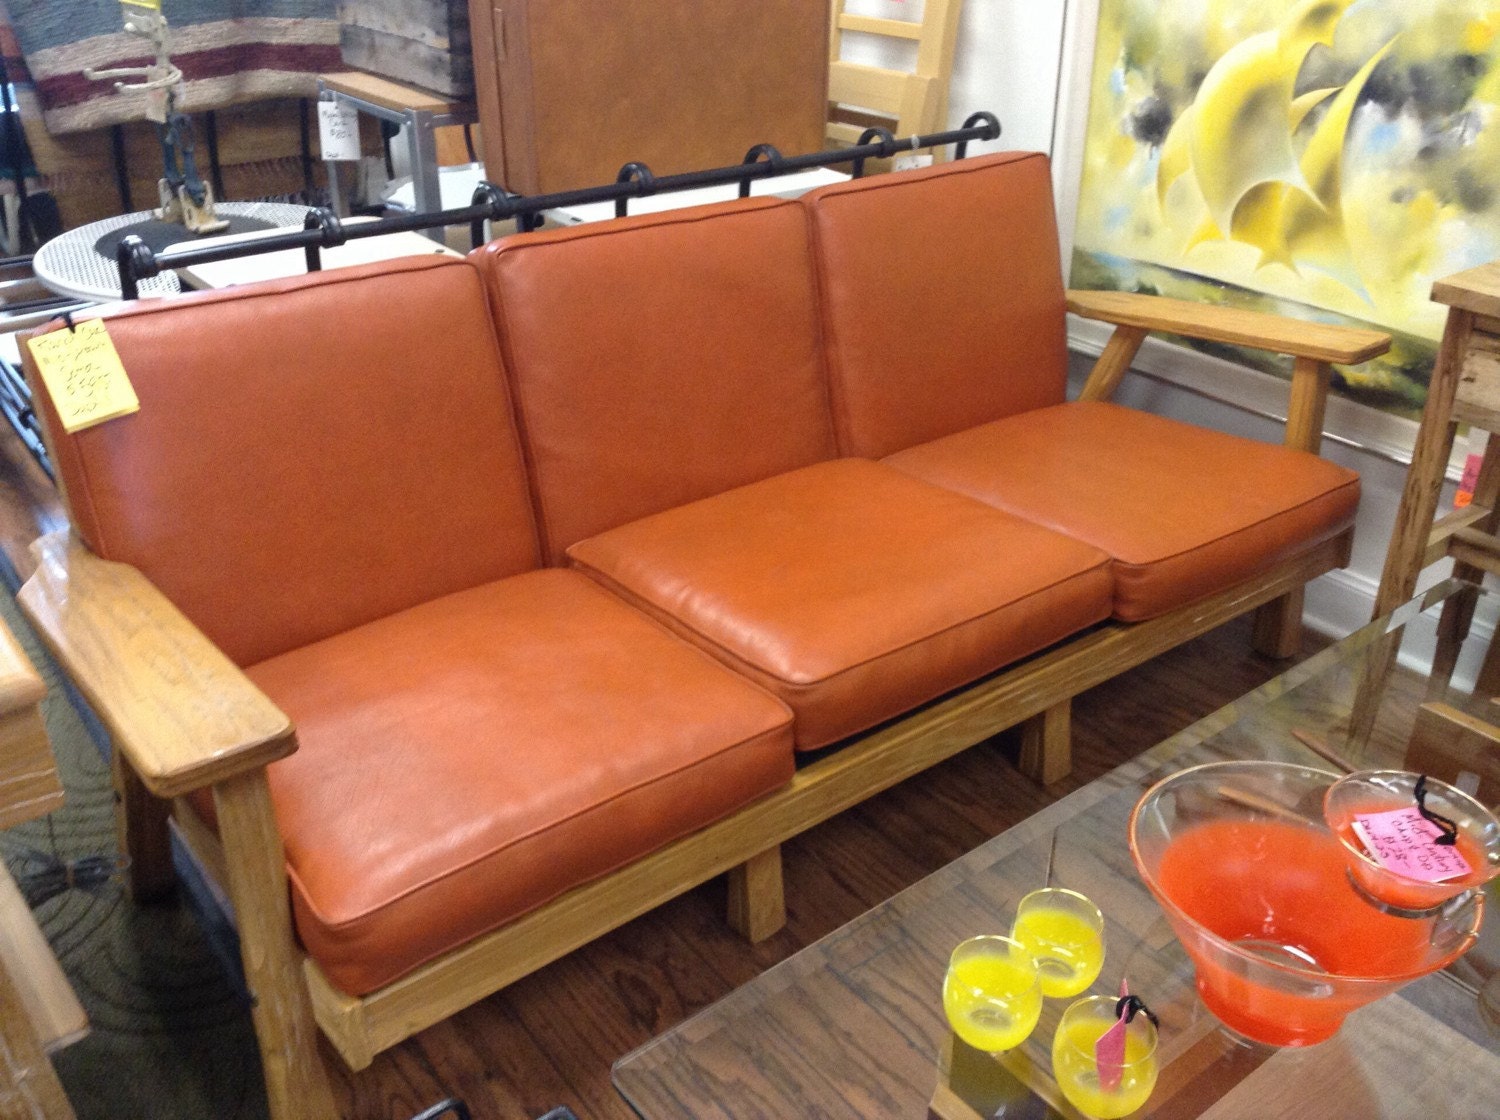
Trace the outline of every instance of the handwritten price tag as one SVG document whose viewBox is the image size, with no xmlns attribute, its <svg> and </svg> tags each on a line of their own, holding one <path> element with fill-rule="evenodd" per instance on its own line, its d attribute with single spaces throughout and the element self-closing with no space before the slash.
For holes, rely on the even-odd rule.
<svg viewBox="0 0 1500 1120">
<path fill-rule="evenodd" d="M 1384 867 L 1406 877 L 1425 882 L 1439 882 L 1468 875 L 1473 869 L 1456 847 L 1437 845 L 1434 840 L 1443 833 L 1436 825 L 1422 817 L 1415 807 L 1376 813 L 1357 814 L 1352 827 L 1371 856 Z"/>
<path fill-rule="evenodd" d="M 56 408 L 65 431 L 71 433 L 138 410 L 139 402 L 103 320 L 91 319 L 77 324 L 76 329 L 63 329 L 28 340 L 27 345 Z"/>
<path fill-rule="evenodd" d="M 358 112 L 351 106 L 332 101 L 318 101 L 318 117 L 322 160 L 357 161 L 361 158 Z"/>
</svg>

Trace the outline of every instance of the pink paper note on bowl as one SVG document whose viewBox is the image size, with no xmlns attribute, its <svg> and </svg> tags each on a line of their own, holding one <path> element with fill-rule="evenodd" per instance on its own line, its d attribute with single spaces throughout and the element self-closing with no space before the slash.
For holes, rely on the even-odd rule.
<svg viewBox="0 0 1500 1120">
<path fill-rule="evenodd" d="M 1438 882 L 1468 875 L 1474 870 L 1456 847 L 1436 844 L 1436 839 L 1443 834 L 1439 827 L 1421 816 L 1415 807 L 1356 815 L 1352 828 L 1373 859 L 1383 867 L 1410 878 L 1425 882 Z"/>
</svg>

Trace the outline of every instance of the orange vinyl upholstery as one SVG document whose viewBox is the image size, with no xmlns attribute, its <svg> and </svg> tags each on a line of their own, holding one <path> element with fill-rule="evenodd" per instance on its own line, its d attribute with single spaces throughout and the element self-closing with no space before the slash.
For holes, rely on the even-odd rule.
<svg viewBox="0 0 1500 1120">
<path fill-rule="evenodd" d="M 158 662 L 92 678 L 103 648 L 122 665 L 141 654 L 109 619 L 123 600 L 178 620 L 139 579 L 112 593 L 104 567 L 70 545 L 96 606 L 47 632 L 90 691 L 147 788 L 224 814 L 223 857 L 259 870 L 229 878 L 239 907 L 286 857 L 296 936 L 343 1000 L 318 982 L 261 1004 L 294 1023 L 261 1035 L 268 1063 L 312 1033 L 307 1003 L 352 1064 L 681 890 L 732 868 L 735 924 L 763 938 L 780 918 L 779 848 L 789 837 L 963 747 L 1024 723 L 1035 775 L 1052 782 L 1067 770 L 1067 705 L 1079 689 L 1251 606 L 1292 604 L 1297 586 L 1340 560 L 1358 499 L 1358 478 L 1320 459 L 1105 404 L 1066 403 L 1064 304 L 1046 158 L 1011 152 L 851 182 L 791 202 L 767 197 L 506 238 L 460 260 L 423 256 L 131 306 L 105 313 L 141 410 L 65 436 L 44 390 L 34 392 L 76 532 L 94 553 L 137 568 L 254 682 L 230 673 L 194 633 L 172 635 L 272 731 L 246 745 L 216 701 L 181 704 L 199 673 L 167 681 Z M 268 917 L 244 951 L 300 960 L 288 923 Z M 66 580 L 35 579 L 22 594 L 38 619 L 66 615 Z M 143 748 L 165 703 L 182 717 L 170 752 Z M 274 983 L 301 983 L 305 970 L 288 965 Z M 1222 599 L 1149 621 L 1228 588 Z M 795 757 L 837 743 L 838 758 Z"/>
<path fill-rule="evenodd" d="M 875 458 L 996 419 L 1063 401 L 1067 369 L 1065 310 L 1048 160 L 1036 153 L 1003 153 L 961 160 L 903 174 L 874 176 L 819 189 L 801 199 L 811 219 L 823 303 L 830 378 L 841 452 Z"/>
<path fill-rule="evenodd" d="M 421 256 L 389 265 L 346 270 L 180 299 L 145 301 L 109 318 L 108 329 L 140 399 L 139 412 L 63 437 L 45 393 L 38 394 L 75 529 L 97 555 L 135 565 L 237 664 L 250 664 L 436 597 L 534 567 L 539 558 L 524 474 L 478 275 L 464 262 Z M 425 367 L 444 370 L 440 393 L 412 362 L 419 347 Z"/>
<path fill-rule="evenodd" d="M 863 459 L 822 463 L 655 515 L 578 543 L 568 551 L 575 563 L 784 700 L 796 714 L 796 744 L 803 750 L 835 742 L 1077 632 L 1108 615 L 1111 589 L 1106 555 L 1095 549 Z"/>
<path fill-rule="evenodd" d="M 285 844 L 298 932 L 331 981 L 351 994 L 363 994 L 590 879 L 621 866 L 785 783 L 793 774 L 788 711 L 573 571 L 543 570 L 450 595 L 251 667 L 250 675 L 296 722 L 301 750 L 269 768 L 273 794 Z"/>
<path fill-rule="evenodd" d="M 475 253 L 487 275 L 529 457 L 546 554 L 556 564 L 573 542 L 650 514 L 835 455 L 804 211 L 794 202 L 757 199 L 502 239 Z"/>
<path fill-rule="evenodd" d="M 332 981 L 353 994 L 367 992 L 576 886 L 695 830 L 787 781 L 792 773 L 791 715 L 784 706 L 574 572 L 542 571 L 518 441 L 479 275 L 471 262 L 422 258 L 136 307 L 110 318 L 107 326 L 140 398 L 141 411 L 65 437 L 41 394 L 75 525 L 96 553 L 140 568 L 293 719 L 300 750 L 267 768 L 301 939 Z M 200 814 L 215 820 L 208 789 L 193 795 Z"/>
<path fill-rule="evenodd" d="M 1311 454 L 1235 437 L 1104 402 L 1073 402 L 993 422 L 892 455 L 885 461 L 901 470 L 1100 548 L 1112 557 L 1115 617 L 1125 622 L 1148 619 L 1221 590 L 1353 525 L 1360 491 L 1358 474 Z"/>
</svg>

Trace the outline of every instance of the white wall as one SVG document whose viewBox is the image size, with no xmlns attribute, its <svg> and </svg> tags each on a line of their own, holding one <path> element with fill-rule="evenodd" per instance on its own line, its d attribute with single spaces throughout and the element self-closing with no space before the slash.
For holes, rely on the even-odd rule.
<svg viewBox="0 0 1500 1120">
<path fill-rule="evenodd" d="M 999 141 L 971 145 L 970 152 L 990 150 L 1051 150 L 1063 30 L 1064 0 L 963 0 L 950 95 L 948 127 L 958 127 L 969 114 L 981 110 L 993 111 L 1003 124 Z M 879 37 L 847 34 L 843 56 L 848 61 L 910 70 L 913 52 Z M 920 18 L 923 0 L 846 0 L 847 12 L 893 19 L 914 20 Z"/>
</svg>

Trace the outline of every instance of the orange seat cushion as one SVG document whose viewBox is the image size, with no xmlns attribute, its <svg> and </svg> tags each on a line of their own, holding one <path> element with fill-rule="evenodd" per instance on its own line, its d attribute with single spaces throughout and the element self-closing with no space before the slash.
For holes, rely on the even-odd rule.
<svg viewBox="0 0 1500 1120">
<path fill-rule="evenodd" d="M 1088 546 L 869 461 L 835 459 L 667 511 L 580 542 L 568 550 L 573 562 L 784 700 L 795 712 L 797 746 L 804 749 L 826 745 L 888 719 L 1101 620 L 1109 611 L 1108 557 Z"/>
<path fill-rule="evenodd" d="M 1148 619 L 1230 586 L 1352 526 L 1359 498 L 1359 475 L 1311 454 L 1221 433 L 1109 403 L 1075 402 L 1001 420 L 892 455 L 886 463 L 918 478 L 951 489 L 1098 547 L 1113 558 L 1114 617 L 1127 622 Z"/>
<path fill-rule="evenodd" d="M 297 930 L 309 952 L 336 986 L 355 996 L 381 987 L 418 965 L 720 817 L 790 779 L 793 769 L 789 714 L 784 706 L 572 571 L 545 569 L 453 594 L 254 666 L 248 674 L 294 720 L 301 749 L 268 769 L 276 817 L 285 843 Z"/>
</svg>

